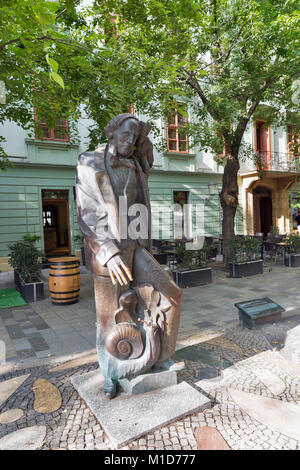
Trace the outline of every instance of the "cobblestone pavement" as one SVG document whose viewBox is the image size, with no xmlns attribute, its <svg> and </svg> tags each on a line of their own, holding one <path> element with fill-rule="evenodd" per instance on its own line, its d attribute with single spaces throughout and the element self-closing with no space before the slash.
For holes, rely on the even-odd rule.
<svg viewBox="0 0 300 470">
<path fill-rule="evenodd" d="M 6 351 L 6 361 L 18 363 L 20 361 L 31 363 L 34 359 L 41 359 L 51 357 L 63 358 L 74 353 L 81 353 L 95 348 L 95 307 L 93 285 L 93 278 L 85 268 L 81 266 L 81 287 L 79 303 L 67 306 L 56 306 L 51 303 L 47 282 L 49 270 L 43 270 L 43 276 L 45 280 L 45 300 L 33 303 L 27 306 L 8 309 L 0 309 L 0 340 L 5 341 Z M 268 263 L 264 268 L 264 274 L 249 278 L 235 279 L 229 278 L 225 272 L 213 269 L 213 283 L 209 285 L 191 288 L 183 290 L 183 301 L 178 340 L 179 347 L 189 344 L 195 336 L 197 342 L 201 336 L 205 339 L 209 335 L 219 334 L 225 329 L 238 325 L 238 315 L 234 303 L 244 300 L 267 296 L 284 307 L 289 316 L 300 311 L 300 294 L 299 290 L 300 268 L 288 268 L 279 263 Z M 13 273 L 0 273 L 0 287 L 14 287 Z"/>
<path fill-rule="evenodd" d="M 250 279 L 229 279 L 221 272 L 216 274 L 220 283 L 198 289 L 185 289 L 182 322 L 175 360 L 185 361 L 186 368 L 179 373 L 179 381 L 184 380 L 211 399 L 211 408 L 187 417 L 156 430 L 129 444 L 125 449 L 136 450 L 196 450 L 195 428 L 209 426 L 217 429 L 232 449 L 300 449 L 300 433 L 292 425 L 293 416 L 300 419 L 300 360 L 297 364 L 293 358 L 299 357 L 300 341 L 289 342 L 290 334 L 300 338 L 300 294 L 297 287 L 300 276 L 300 269 L 289 269 L 277 264 L 263 275 Z M 80 330 L 75 328 L 78 317 L 91 325 L 84 332 L 90 335 L 95 323 L 92 313 L 85 319 L 84 312 L 93 310 L 92 287 L 91 282 L 83 286 L 83 294 L 86 304 L 78 304 L 74 310 L 64 310 L 54 309 L 48 300 L 23 308 L 26 319 L 13 315 L 13 321 L 19 322 L 34 321 L 36 313 L 46 325 L 39 320 L 33 327 L 38 331 L 26 332 L 26 324 L 19 324 L 24 336 L 16 339 L 27 339 L 35 356 L 22 357 L 16 348 L 17 355 L 11 357 L 7 364 L 0 365 L 0 417 L 9 410 L 22 409 L 25 415 L 10 424 L 0 424 L 0 449 L 1 438 L 17 430 L 37 425 L 45 425 L 47 430 L 41 449 L 113 449 L 112 445 L 101 426 L 71 384 L 70 378 L 75 374 L 82 374 L 97 368 L 97 363 L 82 359 L 61 370 L 52 371 L 55 365 L 64 363 L 71 354 L 91 350 L 94 343 L 91 337 L 89 346 L 77 351 L 69 341 L 69 347 L 54 354 L 55 348 L 49 347 L 51 330 L 59 337 L 69 338 L 66 332 L 69 326 L 80 334 Z M 237 311 L 232 305 L 243 297 L 247 300 L 267 295 L 287 309 L 282 321 L 253 330 L 242 328 L 237 321 Z M 37 378 L 43 378 L 55 385 L 61 394 L 62 402 L 60 408 L 53 412 L 36 412 L 34 385 Z M 30 373 L 29 377 L 5 400 L 1 402 L 1 384 L 6 381 Z M 30 336 L 39 333 L 47 343 L 43 333 L 48 329 L 48 347 L 42 357 L 38 357 L 38 340 L 29 342 Z M 1 340 L 7 334 L 12 341 L 2 314 Z M 289 406 L 293 406 L 291 417 Z M 71 313 L 75 315 L 75 319 L 70 318 Z"/>
<path fill-rule="evenodd" d="M 230 395 L 231 389 L 248 393 L 260 398 L 275 398 L 282 403 L 286 402 L 298 404 L 300 417 L 300 373 L 294 374 L 275 364 L 269 359 L 273 356 L 277 358 L 279 353 L 274 350 L 266 337 L 265 328 L 257 330 L 245 330 L 241 326 L 226 330 L 222 335 L 207 341 L 181 349 L 176 353 L 176 359 L 185 359 L 186 367 L 180 374 L 179 381 L 185 380 L 211 399 L 211 408 L 156 430 L 125 447 L 131 450 L 159 449 L 170 450 L 196 450 L 195 429 L 202 426 L 216 427 L 232 449 L 300 449 L 300 441 L 274 429 L 264 422 L 264 412 L 258 421 L 240 407 Z M 41 449 L 114 449 L 104 431 L 82 399 L 78 395 L 69 380 L 73 374 L 84 373 L 97 368 L 97 363 L 91 363 L 51 373 L 52 364 L 10 372 L 2 376 L 3 381 L 28 373 L 32 373 L 23 384 L 6 401 L 0 409 L 0 413 L 13 409 L 20 408 L 25 412 L 24 416 L 16 422 L 0 426 L 0 438 L 18 429 L 38 424 L 47 426 L 47 433 Z M 33 384 L 37 378 L 43 378 L 56 385 L 61 394 L 63 404 L 57 411 L 50 413 L 40 413 L 33 410 L 34 401 Z M 266 370 L 273 375 L 273 382 L 262 374 Z M 277 386 L 284 383 L 283 392 Z M 265 356 L 265 351 L 271 351 L 270 356 Z M 300 323 L 300 316 L 295 323 Z M 276 390 L 281 394 L 277 397 Z"/>
</svg>

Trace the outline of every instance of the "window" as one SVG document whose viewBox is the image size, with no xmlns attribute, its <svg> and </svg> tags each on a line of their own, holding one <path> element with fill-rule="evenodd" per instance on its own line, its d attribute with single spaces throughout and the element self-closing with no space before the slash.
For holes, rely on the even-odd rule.
<svg viewBox="0 0 300 470">
<path fill-rule="evenodd" d="M 69 141 L 69 125 L 68 120 L 64 119 L 58 119 L 54 129 L 50 129 L 47 125 L 47 123 L 42 121 L 38 122 L 36 110 L 34 110 L 34 117 L 36 124 L 36 129 L 35 138 L 45 140 L 65 141 Z"/>
<path fill-rule="evenodd" d="M 46 228 L 54 227 L 56 224 L 56 212 L 55 207 L 51 206 L 45 206 L 43 209 L 43 227 Z"/>
<path fill-rule="evenodd" d="M 269 171 L 272 167 L 271 141 L 271 133 L 270 126 L 266 125 L 265 121 L 258 120 L 254 122 L 254 138 L 255 152 L 259 159 L 262 168 Z"/>
<path fill-rule="evenodd" d="M 294 125 L 288 125 L 287 128 L 287 140 L 288 154 L 294 158 L 299 157 L 300 155 L 300 134 L 298 130 L 298 133 Z"/>
<path fill-rule="evenodd" d="M 167 145 L 168 151 L 172 152 L 189 153 L 188 140 L 188 136 L 184 129 L 187 123 L 187 118 L 180 114 L 180 112 L 175 108 L 171 113 L 170 117 L 167 120 Z"/>
</svg>

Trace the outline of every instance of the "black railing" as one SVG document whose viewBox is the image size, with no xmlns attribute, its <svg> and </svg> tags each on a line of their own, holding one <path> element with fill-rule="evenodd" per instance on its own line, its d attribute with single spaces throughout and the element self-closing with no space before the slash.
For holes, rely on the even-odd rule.
<svg viewBox="0 0 300 470">
<path fill-rule="evenodd" d="M 255 154 L 255 162 L 257 167 L 267 171 L 279 171 L 300 173 L 300 155 L 295 155 L 291 153 L 286 153 L 267 151 L 256 151 Z"/>
</svg>

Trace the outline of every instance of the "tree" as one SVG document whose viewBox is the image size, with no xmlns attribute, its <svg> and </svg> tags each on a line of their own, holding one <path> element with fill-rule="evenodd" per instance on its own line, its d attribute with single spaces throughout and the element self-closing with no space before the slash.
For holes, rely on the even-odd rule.
<svg viewBox="0 0 300 470">
<path fill-rule="evenodd" d="M 293 97 L 296 92 L 292 85 L 299 76 L 300 13 L 298 0 L 182 0 L 95 0 L 93 7 L 95 24 L 102 29 L 109 15 L 117 24 L 117 32 L 106 35 L 106 45 L 119 59 L 119 67 L 114 76 L 114 80 L 123 80 L 123 95 L 118 97 L 118 103 L 131 98 L 135 104 L 135 109 L 144 111 L 153 116 L 170 112 L 178 98 L 189 101 L 197 120 L 187 128 L 194 142 L 218 155 L 225 149 L 223 184 L 220 197 L 224 217 L 222 229 L 226 252 L 227 242 L 234 234 L 234 220 L 238 203 L 238 186 L 237 177 L 240 166 L 240 158 L 248 151 L 243 144 L 243 138 L 247 125 L 262 103 L 268 103 L 271 107 L 267 117 L 269 123 L 283 124 L 287 118 L 286 110 L 292 109 L 299 118 L 299 108 L 294 110 Z"/>
<path fill-rule="evenodd" d="M 86 22 L 82 14 L 76 10 L 79 0 L 63 0 L 59 2 L 50 0 L 2 0 L 0 4 L 0 124 L 7 120 L 13 121 L 26 129 L 33 130 L 34 125 L 33 114 L 34 106 L 38 111 L 38 118 L 46 121 L 49 127 L 53 127 L 57 119 L 63 117 L 76 116 L 79 112 L 81 98 L 79 86 L 81 73 L 88 74 L 89 66 L 89 55 L 92 51 L 80 41 L 80 36 L 86 26 Z M 3 147 L 0 146 L 0 168 L 4 169 L 8 163 Z M 5 140 L 0 135 L 0 143 Z"/>
<path fill-rule="evenodd" d="M 49 128 L 54 128 L 57 119 L 68 118 L 73 125 L 74 137 L 76 139 L 76 122 L 82 114 L 83 110 L 95 121 L 95 126 L 90 130 L 91 146 L 95 146 L 105 137 L 103 129 L 113 114 L 127 110 L 134 96 L 134 82 L 127 92 L 124 87 L 124 78 L 120 72 L 124 58 L 119 56 L 118 51 L 111 39 L 114 27 L 110 20 L 110 15 L 104 15 L 98 23 L 94 3 L 81 0 L 1 0 L 0 5 L 0 122 L 13 121 L 32 134 L 39 131 L 39 121 L 46 122 Z M 5 169 L 9 162 L 2 146 L 4 139 L 0 134 L 0 169 Z M 37 109 L 37 120 L 34 122 L 33 109 Z"/>
<path fill-rule="evenodd" d="M 223 234 L 225 250 L 229 239 L 234 233 L 234 220 L 238 203 L 238 187 L 237 178 L 241 158 L 250 151 L 243 143 L 244 132 L 249 122 L 262 103 L 269 103 L 268 123 L 283 124 L 287 118 L 287 110 L 293 111 L 295 122 L 300 122 L 297 90 L 300 56 L 299 52 L 300 14 L 298 0 L 174 0 L 91 0 L 87 2 L 72 0 L 53 1 L 41 0 L 2 0 L 0 8 L 0 84 L 4 82 L 7 90 L 6 105 L 0 104 L 0 124 L 7 118 L 27 128 L 33 127 L 32 106 L 36 107 L 40 116 L 53 128 L 57 118 L 66 117 L 78 118 L 83 104 L 87 115 L 96 123 L 90 130 L 91 148 L 105 139 L 104 127 L 114 114 L 126 111 L 133 102 L 136 110 L 155 118 L 169 114 L 178 101 L 188 102 L 196 119 L 185 129 L 191 136 L 194 144 L 213 152 L 217 158 L 225 149 L 223 183 L 220 198 L 223 209 Z M 178 109 L 184 114 L 184 107 Z"/>
</svg>

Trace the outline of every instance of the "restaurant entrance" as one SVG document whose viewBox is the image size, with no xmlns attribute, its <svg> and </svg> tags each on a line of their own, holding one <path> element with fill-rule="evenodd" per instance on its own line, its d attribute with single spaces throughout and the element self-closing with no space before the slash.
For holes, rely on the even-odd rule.
<svg viewBox="0 0 300 470">
<path fill-rule="evenodd" d="M 263 233 L 264 237 L 269 233 L 273 223 L 272 195 L 271 191 L 266 188 L 262 186 L 258 186 L 253 189 L 254 223 L 254 233 Z"/>
<path fill-rule="evenodd" d="M 43 222 L 44 246 L 45 253 L 47 257 L 52 256 L 65 256 L 70 254 L 70 238 L 69 213 L 68 190 L 42 190 Z"/>
</svg>

